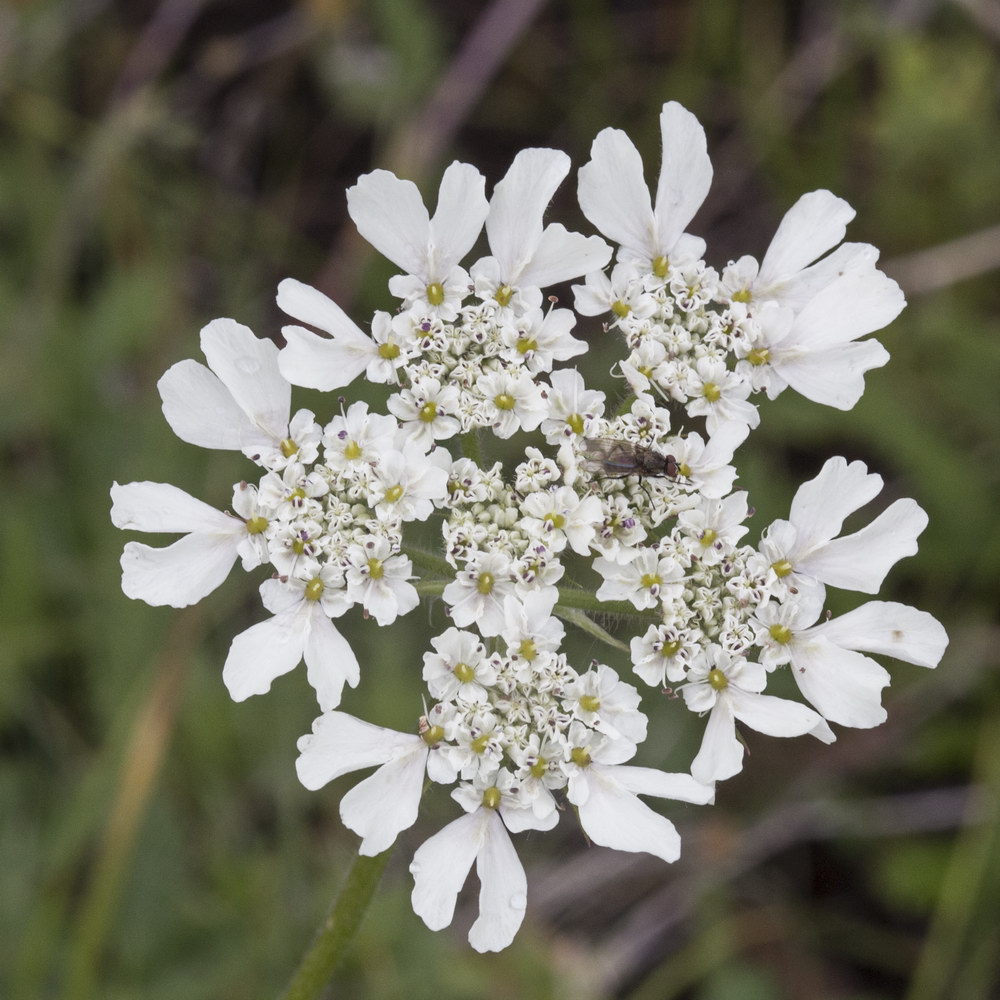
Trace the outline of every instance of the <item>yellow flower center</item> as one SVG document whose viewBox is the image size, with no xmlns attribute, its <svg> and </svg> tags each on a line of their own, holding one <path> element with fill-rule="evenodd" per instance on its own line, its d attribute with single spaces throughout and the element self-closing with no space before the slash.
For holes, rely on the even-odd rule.
<svg viewBox="0 0 1000 1000">
<path fill-rule="evenodd" d="M 356 460 L 362 456 L 362 449 L 358 443 L 350 439 L 345 447 L 343 454 L 349 460 Z"/>
<path fill-rule="evenodd" d="M 689 465 L 683 462 L 677 465 L 678 474 L 682 477 L 686 478 L 690 476 L 692 471 Z"/>
<path fill-rule="evenodd" d="M 494 402 L 498 409 L 505 411 L 508 411 L 513 409 L 516 403 L 515 397 L 507 393 L 502 393 L 494 396 Z"/>
<path fill-rule="evenodd" d="M 537 655 L 537 646 L 531 638 L 522 640 L 518 648 L 519 655 L 526 660 L 530 661 L 534 660 Z"/>
<path fill-rule="evenodd" d="M 661 255 L 656 257 L 652 262 L 652 270 L 654 275 L 659 278 L 666 278 L 670 270 L 668 258 Z"/>
<path fill-rule="evenodd" d="M 592 713 L 596 712 L 600 709 L 601 703 L 597 697 L 590 695 L 584 695 L 579 700 L 580 707 L 586 712 Z"/>
<path fill-rule="evenodd" d="M 250 518 L 246 523 L 246 527 L 249 534 L 262 534 L 267 528 L 270 522 L 267 518 L 260 516 L 256 516 Z"/>
<path fill-rule="evenodd" d="M 315 577 L 309 581 L 305 588 L 304 595 L 307 600 L 312 601 L 319 601 L 324 591 L 324 584 L 321 578 Z"/>
<path fill-rule="evenodd" d="M 290 458 L 299 451 L 299 446 L 294 440 L 290 438 L 282 439 L 279 446 L 283 457 Z"/>
<path fill-rule="evenodd" d="M 661 584 L 663 579 L 657 574 L 653 574 L 647 573 L 642 576 L 640 582 L 642 587 L 648 589 Z"/>
<path fill-rule="evenodd" d="M 577 747 L 572 749 L 570 756 L 572 762 L 581 767 L 585 767 L 589 765 L 592 759 L 588 751 L 583 748 Z"/>
<path fill-rule="evenodd" d="M 673 657 L 678 653 L 681 648 L 682 644 L 680 640 L 674 640 L 664 644 L 662 648 L 662 654 L 667 657 Z"/>
<path fill-rule="evenodd" d="M 547 767 L 547 760 L 540 758 L 529 769 L 531 776 L 537 779 L 541 779 L 545 775 Z"/>
<path fill-rule="evenodd" d="M 433 306 L 439 306 L 445 301 L 445 292 L 442 283 L 434 282 L 427 285 L 425 290 L 428 303 Z"/>
<path fill-rule="evenodd" d="M 482 803 L 484 807 L 496 811 L 501 803 L 501 792 L 495 787 L 484 789 L 482 797 Z"/>
<path fill-rule="evenodd" d="M 427 401 L 421 408 L 418 414 L 418 418 L 423 422 L 430 423 L 436 419 L 437 411 L 437 404 L 431 401 Z"/>
<path fill-rule="evenodd" d="M 717 402 L 721 397 L 721 391 L 715 383 L 708 382 L 703 385 L 702 395 L 710 402 Z"/>
<path fill-rule="evenodd" d="M 505 284 L 498 287 L 494 295 L 495 301 L 502 307 L 507 307 L 510 303 L 514 294 L 514 289 L 510 286 Z"/>
<path fill-rule="evenodd" d="M 453 671 L 454 675 L 459 682 L 464 684 L 470 682 L 475 679 L 475 671 L 471 666 L 463 662 L 456 664 Z"/>
<path fill-rule="evenodd" d="M 433 746 L 440 742 L 445 736 L 445 732 L 443 728 L 436 725 L 428 727 L 420 736 L 428 746 Z"/>
<path fill-rule="evenodd" d="M 477 585 L 477 589 L 480 593 L 485 595 L 491 593 L 494 587 L 495 579 L 491 573 L 485 572 L 478 577 Z"/>
<path fill-rule="evenodd" d="M 625 318 L 632 311 L 630 305 L 620 300 L 616 300 L 611 304 L 611 309 L 614 314 L 620 318 Z"/>
<path fill-rule="evenodd" d="M 370 558 L 367 564 L 370 578 L 374 580 L 382 579 L 384 576 L 384 569 L 382 560 L 375 558 Z"/>
<path fill-rule="evenodd" d="M 567 417 L 566 423 L 575 434 L 583 434 L 584 430 L 584 421 L 582 415 L 575 413 Z"/>
<path fill-rule="evenodd" d="M 292 549 L 297 555 L 301 555 L 305 551 L 306 543 L 301 537 L 296 537 L 292 544 Z"/>
<path fill-rule="evenodd" d="M 399 357 L 401 352 L 399 346 L 395 343 L 387 342 L 380 345 L 378 349 L 379 357 L 385 360 L 393 360 Z"/>
<path fill-rule="evenodd" d="M 780 644 L 786 644 L 792 639 L 793 635 L 792 631 L 789 627 L 779 624 L 774 624 L 769 627 L 769 633 L 772 638 Z"/>
<path fill-rule="evenodd" d="M 480 755 L 484 753 L 489 743 L 489 739 L 490 737 L 488 733 L 485 733 L 475 739 L 470 744 L 470 748 L 475 754 Z"/>
<path fill-rule="evenodd" d="M 783 559 L 771 564 L 771 568 L 779 578 L 784 578 L 793 572 L 793 565 L 787 560 Z"/>
<path fill-rule="evenodd" d="M 732 295 L 732 301 L 743 303 L 747 303 L 751 301 L 752 295 L 748 288 L 745 288 L 738 291 Z"/>
<path fill-rule="evenodd" d="M 536 339 L 530 338 L 520 338 L 516 343 L 516 348 L 519 353 L 523 355 L 538 349 L 538 344 Z"/>
<path fill-rule="evenodd" d="M 550 512 L 545 515 L 544 520 L 550 523 L 556 529 L 562 529 L 567 521 L 564 516 L 556 512 Z"/>
<path fill-rule="evenodd" d="M 701 545 L 706 548 L 712 545 L 717 538 L 717 533 L 712 529 L 707 529 L 701 534 L 700 539 Z"/>
<path fill-rule="evenodd" d="M 404 489 L 401 485 L 397 484 L 387 489 L 384 495 L 384 502 L 395 503 L 404 495 Z"/>
<path fill-rule="evenodd" d="M 770 359 L 770 351 L 766 348 L 753 348 L 746 356 L 746 360 L 755 366 L 761 366 L 767 363 Z"/>
<path fill-rule="evenodd" d="M 725 674 L 717 668 L 712 668 L 708 674 L 708 683 L 715 691 L 721 691 L 728 687 L 729 682 Z"/>
</svg>

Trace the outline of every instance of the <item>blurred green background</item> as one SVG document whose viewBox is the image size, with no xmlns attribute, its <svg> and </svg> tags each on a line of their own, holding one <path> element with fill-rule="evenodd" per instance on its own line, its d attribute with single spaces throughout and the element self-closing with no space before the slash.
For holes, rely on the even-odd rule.
<svg viewBox="0 0 1000 1000">
<path fill-rule="evenodd" d="M 111 481 L 166 480 L 222 507 L 248 466 L 177 442 L 162 419 L 154 382 L 170 363 L 198 355 L 198 329 L 215 316 L 232 316 L 273 337 L 280 329 L 273 288 L 286 275 L 320 285 L 358 318 L 386 302 L 387 265 L 366 252 L 346 218 L 344 188 L 378 165 L 434 188 L 447 161 L 467 158 L 495 182 L 522 146 L 556 145 L 582 165 L 594 134 L 608 124 L 628 129 L 655 170 L 660 103 L 679 99 L 705 123 L 717 177 L 693 231 L 708 238 L 710 263 L 764 250 L 782 213 L 804 191 L 828 186 L 859 209 L 848 238 L 876 243 L 911 305 L 881 337 L 893 356 L 848 415 L 785 395 L 769 406 L 738 467 L 762 525 L 785 513 L 795 488 L 834 453 L 864 459 L 887 480 L 882 499 L 914 495 L 931 515 L 919 555 L 894 569 L 882 597 L 927 608 L 948 626 L 952 645 L 937 672 L 894 663 L 888 724 L 871 732 L 846 731 L 832 748 L 754 736 L 745 772 L 721 787 L 715 808 L 669 807 L 686 841 L 678 865 L 588 847 L 571 818 L 552 834 L 516 838 L 529 874 L 529 915 L 513 947 L 499 956 L 476 956 L 464 940 L 475 906 L 475 878 L 451 929 L 434 935 L 410 912 L 408 861 L 418 843 L 458 813 L 445 795 L 430 795 L 418 825 L 404 835 L 332 995 L 349 998 L 695 998 L 699 1000 L 992 998 L 1000 995 L 1000 632 L 997 621 L 1000 539 L 995 498 L 1000 477 L 1000 6 L 993 0 L 867 2 L 431 0 L 78 0 L 0 4 L 0 414 L 3 498 L 0 543 L 0 997 L 239 999 L 277 994 L 348 867 L 357 839 L 338 824 L 337 804 L 350 779 L 309 794 L 294 779 L 295 739 L 310 728 L 316 705 L 300 670 L 279 681 L 270 696 L 233 705 L 220 680 L 230 637 L 262 616 L 253 578 L 240 575 L 194 610 L 147 609 L 120 594 L 118 558 L 125 537 L 108 522 Z M 387 630 L 346 625 L 366 670 L 346 709 L 386 725 L 410 728 L 421 701 L 420 658 L 433 608 Z M 682 769 L 697 746 L 698 721 L 664 699 L 639 763 Z M 553 216 L 587 231 L 567 181 Z M 596 655 L 627 668 L 589 640 L 574 647 L 578 663 Z M 336 402 L 302 395 L 325 422 Z"/>
</svg>

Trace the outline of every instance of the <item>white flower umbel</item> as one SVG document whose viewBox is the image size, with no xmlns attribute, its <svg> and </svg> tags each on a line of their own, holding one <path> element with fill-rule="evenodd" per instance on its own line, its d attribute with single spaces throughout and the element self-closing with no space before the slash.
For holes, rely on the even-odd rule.
<svg viewBox="0 0 1000 1000">
<path fill-rule="evenodd" d="M 293 670 L 304 657 L 309 682 L 315 690 L 320 707 L 325 711 L 338 707 L 344 683 L 356 688 L 360 677 L 359 663 L 350 647 L 330 619 L 342 615 L 353 603 L 342 588 L 343 578 L 339 568 L 327 565 L 309 579 L 267 580 L 259 587 L 263 603 L 275 617 L 252 626 L 234 638 L 223 669 L 223 679 L 234 701 L 242 701 L 253 695 L 267 692 L 275 678 Z"/>
<path fill-rule="evenodd" d="M 709 712 L 709 719 L 699 752 L 692 764 L 692 775 L 700 781 L 708 783 L 728 779 L 742 770 L 744 747 L 736 735 L 735 722 L 739 720 L 756 731 L 775 737 L 792 737 L 810 733 L 825 742 L 833 742 L 834 736 L 817 713 L 802 704 L 761 693 L 766 685 L 766 672 L 763 666 L 727 652 L 719 647 L 713 647 L 694 660 L 689 668 L 687 682 L 680 689 L 688 708 L 699 713 Z"/>
<path fill-rule="evenodd" d="M 652 548 L 642 548 L 623 554 L 630 560 L 624 563 L 612 562 L 600 556 L 593 564 L 594 569 L 605 578 L 595 594 L 599 601 L 629 600 L 638 610 L 653 608 L 672 602 L 679 596 L 683 588 L 684 569 L 672 556 L 662 555 Z"/>
<path fill-rule="evenodd" d="M 419 599 L 416 589 L 409 581 L 412 575 L 412 565 L 409 557 L 393 554 L 393 546 L 387 538 L 374 536 L 349 547 L 346 554 L 348 565 L 346 570 L 347 596 L 352 602 L 361 603 L 366 611 L 382 626 L 390 625 L 398 616 L 407 614 L 417 606 Z"/>
<path fill-rule="evenodd" d="M 765 531 L 760 547 L 779 583 L 788 588 L 802 589 L 819 583 L 872 594 L 879 590 L 889 570 L 901 559 L 917 552 L 916 540 L 927 524 L 927 515 L 911 498 L 897 500 L 866 527 L 850 535 L 838 538 L 845 518 L 869 502 L 882 490 L 882 479 L 859 461 L 848 463 L 841 456 L 827 460 L 818 476 L 799 487 L 792 504 L 789 519 L 776 521 Z"/>
<path fill-rule="evenodd" d="M 667 277 L 671 264 L 701 257 L 705 248 L 704 241 L 685 235 L 685 230 L 706 197 L 712 180 L 712 167 L 708 156 L 704 130 L 693 115 L 676 102 L 668 102 L 661 111 L 662 162 L 654 205 L 645 183 L 641 157 L 630 139 L 621 131 L 609 128 L 602 131 L 593 142 L 590 161 L 579 172 L 579 201 L 584 214 L 604 235 L 621 247 L 619 258 L 634 262 L 661 278 Z"/>
<path fill-rule="evenodd" d="M 484 177 L 471 165 L 453 162 L 443 174 L 435 215 L 431 219 L 415 184 L 379 169 L 363 176 L 347 193 L 348 210 L 360 234 L 383 255 L 406 272 L 391 279 L 389 286 L 392 293 L 403 300 L 403 308 L 417 307 L 421 312 L 448 320 L 456 319 L 462 299 L 468 294 L 470 278 L 459 265 L 479 236 L 488 211 Z"/>
</svg>

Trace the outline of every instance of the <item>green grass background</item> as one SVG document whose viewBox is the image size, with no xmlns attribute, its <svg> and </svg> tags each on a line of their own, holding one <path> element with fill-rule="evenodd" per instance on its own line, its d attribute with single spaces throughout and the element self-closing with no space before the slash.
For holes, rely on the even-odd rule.
<svg viewBox="0 0 1000 1000">
<path fill-rule="evenodd" d="M 221 507 L 248 466 L 177 442 L 161 416 L 154 382 L 171 363 L 197 355 L 198 328 L 222 314 L 276 336 L 275 283 L 286 275 L 319 284 L 360 320 L 387 300 L 388 265 L 365 252 L 346 217 L 344 191 L 362 171 L 385 166 L 432 190 L 451 158 L 469 159 L 495 183 L 522 146 L 558 146 L 581 166 L 600 127 L 625 127 L 655 169 L 659 105 L 676 98 L 704 121 L 717 173 L 712 193 L 692 229 L 708 239 L 710 263 L 764 250 L 782 213 L 804 191 L 828 186 L 859 209 L 848 238 L 874 242 L 909 296 L 909 309 L 880 337 L 893 355 L 853 412 L 840 414 L 786 394 L 769 406 L 738 467 L 763 525 L 784 514 L 795 488 L 834 453 L 865 460 L 887 480 L 883 500 L 914 495 L 931 516 L 919 555 L 894 569 L 882 597 L 925 607 L 946 624 L 953 643 L 936 673 L 896 663 L 886 727 L 844 732 L 834 748 L 754 737 L 745 772 L 721 787 L 715 808 L 667 807 L 686 840 L 678 865 L 590 848 L 569 816 L 553 834 L 517 838 L 529 875 L 529 917 L 509 951 L 478 957 L 463 940 L 475 906 L 474 881 L 451 930 L 432 935 L 409 910 L 407 864 L 416 846 L 457 812 L 444 794 L 430 796 L 416 828 L 405 834 L 331 996 L 353 998 L 696 998 L 700 1000 L 989 998 L 1000 994 L 1000 686 L 998 671 L 1000 368 L 1000 14 L 988 0 L 867 2 L 430 0 L 245 0 L 22 0 L 0 6 L 0 617 L 0 997 L 163 1000 L 268 997 L 279 993 L 350 863 L 357 839 L 338 824 L 337 804 L 350 779 L 309 794 L 294 779 L 295 738 L 309 729 L 316 705 L 300 671 L 278 681 L 269 697 L 231 704 L 220 679 L 230 637 L 262 616 L 253 578 L 240 575 L 194 610 L 149 609 L 120 594 L 118 557 L 125 538 L 108 521 L 110 482 L 150 479 L 175 483 Z M 345 699 L 346 709 L 388 726 L 410 727 L 421 700 L 420 656 L 435 610 L 382 630 L 348 615 L 348 633 L 364 665 L 362 686 Z M 682 768 L 695 749 L 699 725 L 677 705 L 655 705 L 641 763 Z M 557 217 L 586 230 L 569 180 L 557 198 Z M 616 356 L 592 325 L 593 372 Z M 615 654 L 579 639 L 573 654 L 616 663 Z M 336 400 L 296 396 L 328 420 Z"/>
</svg>

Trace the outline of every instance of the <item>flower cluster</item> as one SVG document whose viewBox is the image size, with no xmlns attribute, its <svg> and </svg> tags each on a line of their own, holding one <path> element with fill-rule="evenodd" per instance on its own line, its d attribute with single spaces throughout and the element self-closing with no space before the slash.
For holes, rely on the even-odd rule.
<svg viewBox="0 0 1000 1000">
<path fill-rule="evenodd" d="M 878 270 L 875 248 L 842 242 L 853 210 L 826 190 L 806 194 L 788 211 L 760 264 L 746 256 L 717 271 L 705 262 L 705 242 L 686 231 L 712 182 L 704 132 L 690 112 L 670 102 L 662 110 L 663 161 L 654 198 L 646 188 L 639 153 L 623 133 L 606 128 L 579 174 L 579 206 L 609 243 L 542 220 L 548 203 L 571 166 L 564 153 L 539 148 L 522 151 L 487 200 L 481 173 L 456 162 L 445 171 L 432 217 L 414 185 L 382 170 L 364 176 L 348 192 L 348 209 L 360 233 L 402 271 L 388 282 L 398 307 L 374 315 L 367 333 L 321 292 L 289 278 L 278 287 L 278 305 L 300 325 L 285 326 L 283 349 L 229 319 L 215 320 L 201 332 L 206 365 L 182 360 L 159 383 L 165 417 L 181 439 L 200 446 L 241 451 L 261 469 L 257 483 L 236 483 L 230 512 L 220 512 L 165 483 L 114 485 L 112 518 L 119 528 L 184 535 L 164 549 L 129 541 L 122 557 L 124 593 L 152 604 L 186 606 L 220 586 L 235 562 L 274 571 L 259 587 L 268 618 L 234 638 L 222 677 L 236 701 L 259 693 L 303 660 L 322 713 L 299 743 L 298 776 L 312 790 L 349 771 L 377 768 L 341 799 L 342 821 L 361 836 L 361 854 L 378 855 L 415 822 L 425 781 L 448 785 L 464 814 L 422 844 L 412 861 L 414 909 L 433 930 L 451 923 L 457 895 L 475 861 L 481 885 L 480 910 L 469 940 L 480 951 L 509 945 L 523 918 L 528 885 L 509 834 L 553 828 L 568 800 L 593 843 L 675 860 L 681 843 L 674 826 L 638 796 L 705 804 L 744 764 L 737 723 L 768 736 L 836 738 L 830 724 L 870 728 L 886 718 L 880 695 L 890 676 L 868 653 L 934 667 L 948 639 L 930 614 L 898 604 L 873 600 L 834 620 L 823 613 L 827 586 L 876 595 L 893 564 L 913 552 L 927 517 L 912 499 L 897 500 L 858 532 L 841 534 L 845 520 L 877 496 L 883 481 L 860 462 L 834 458 L 796 492 L 789 514 L 747 544 L 748 494 L 734 491 L 734 455 L 760 420 L 754 399 L 792 389 L 816 402 L 849 409 L 863 393 L 865 372 L 889 359 L 879 342 L 859 339 L 891 322 L 905 304 L 897 285 Z M 355 605 L 382 627 L 413 610 L 423 596 L 442 599 L 450 625 L 427 641 L 422 674 L 428 697 L 409 734 L 386 730 L 338 710 L 345 685 L 358 685 L 362 666 L 333 623 Z M 648 734 L 639 691 L 619 676 L 625 668 L 652 691 L 673 693 L 707 723 L 689 774 L 629 764 Z M 603 317 L 603 335 L 619 338 L 624 397 L 611 406 L 576 367 L 554 367 L 586 352 L 587 343 L 571 335 L 578 316 Z M 340 390 L 361 377 L 392 387 L 385 414 L 354 401 L 322 427 L 308 410 L 291 413 L 291 386 Z M 563 650 L 565 622 L 612 646 L 621 663 L 573 666 Z M 512 471 L 482 457 L 487 439 L 526 438 Z M 433 520 L 440 525 L 441 552 L 421 548 L 406 525 Z M 771 674 L 787 666 L 803 701 L 764 693 Z M 546 287 L 574 279 L 574 310 L 543 306 Z M 616 611 L 623 635 L 613 637 L 587 612 Z M 463 268 L 484 227 L 490 254 Z"/>
</svg>

